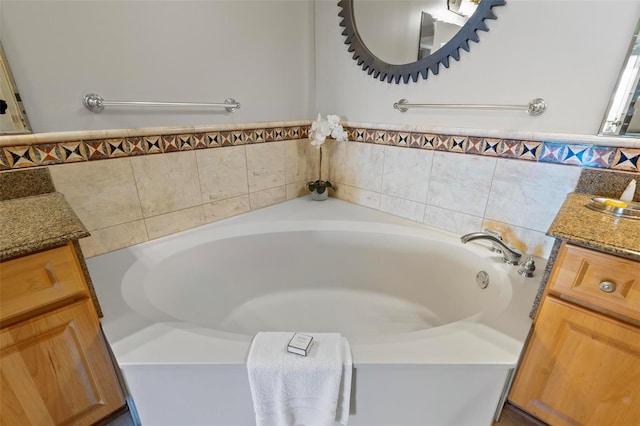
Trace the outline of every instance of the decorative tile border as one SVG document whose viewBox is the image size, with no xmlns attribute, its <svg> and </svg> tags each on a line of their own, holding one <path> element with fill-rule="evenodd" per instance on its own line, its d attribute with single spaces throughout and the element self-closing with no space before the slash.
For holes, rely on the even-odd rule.
<svg viewBox="0 0 640 426">
<path fill-rule="evenodd" d="M 368 143 L 383 144 L 413 148 L 444 151 L 458 153 L 489 156 L 512 159 L 596 168 L 636 172 L 640 172 L 640 148 L 629 148 L 583 144 L 507 139 L 491 137 L 484 137 L 464 136 L 366 128 L 356 127 L 345 127 L 350 141 Z"/>
<path fill-rule="evenodd" d="M 272 126 L 250 128 L 240 125 L 235 129 L 227 126 L 224 130 L 191 132 L 183 130 L 167 134 L 160 132 L 148 135 L 63 140 L 55 141 L 55 133 L 46 142 L 12 146 L 4 144 L 0 149 L 0 171 L 130 156 L 144 155 L 279 141 L 304 139 L 308 137 L 309 125 L 298 125 L 286 126 L 285 122 Z M 640 172 L 640 148 L 632 148 L 586 144 L 539 141 L 468 136 L 362 127 L 345 126 L 350 141 L 397 146 L 530 161 L 634 172 Z"/>
<path fill-rule="evenodd" d="M 304 139 L 308 137 L 309 125 L 284 126 L 280 124 L 276 127 L 248 128 L 203 132 L 134 136 L 128 136 L 94 139 L 88 138 L 75 141 L 63 141 L 11 146 L 0 146 L 0 171 L 85 161 L 90 161 L 131 156 L 165 153 L 182 151 L 288 140 Z"/>
</svg>

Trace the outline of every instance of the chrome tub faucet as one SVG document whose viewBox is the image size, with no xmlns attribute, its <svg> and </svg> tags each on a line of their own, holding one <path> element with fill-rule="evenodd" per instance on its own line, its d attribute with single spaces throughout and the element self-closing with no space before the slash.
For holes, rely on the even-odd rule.
<svg viewBox="0 0 640 426">
<path fill-rule="evenodd" d="M 495 251 L 499 251 L 502 255 L 502 260 L 506 263 L 512 265 L 518 265 L 519 261 L 522 256 L 521 252 L 508 246 L 503 242 L 501 237 L 495 233 L 486 230 L 482 231 L 474 232 L 464 235 L 460 238 L 461 242 L 466 244 L 471 241 L 478 240 L 486 240 L 491 242 Z"/>
</svg>

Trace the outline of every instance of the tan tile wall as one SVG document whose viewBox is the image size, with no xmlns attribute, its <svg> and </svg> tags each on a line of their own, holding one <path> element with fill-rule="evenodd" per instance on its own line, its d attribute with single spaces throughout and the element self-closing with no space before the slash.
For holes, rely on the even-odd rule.
<svg viewBox="0 0 640 426">
<path fill-rule="evenodd" d="M 327 149 L 330 154 L 328 174 L 330 180 L 338 186 L 338 190 L 332 194 L 338 198 L 460 234 L 487 228 L 500 232 L 508 243 L 527 253 L 547 257 L 554 240 L 544 235 L 568 193 L 573 191 L 581 171 L 580 167 L 454 153 L 443 151 L 416 149 L 378 144 L 328 141 Z"/>
<path fill-rule="evenodd" d="M 81 240 L 82 251 L 88 257 L 160 237 L 307 194 L 306 183 L 317 174 L 317 154 L 306 139 L 265 143 L 257 145 L 230 146 L 221 148 L 127 157 L 98 161 L 57 165 L 49 168 L 56 190 L 63 193 L 92 236 Z"/>
<path fill-rule="evenodd" d="M 160 128 L 30 135 L 17 137 L 0 137 L 0 169 L 17 169 L 49 165 L 57 190 L 62 191 L 93 236 L 81 242 L 85 253 L 90 256 L 156 238 L 307 194 L 305 183 L 318 178 L 318 152 L 307 142 L 308 122 L 220 124 L 201 128 Z M 500 231 L 510 243 L 523 251 L 547 257 L 552 241 L 544 235 L 567 193 L 573 190 L 582 166 L 638 173 L 640 149 L 608 146 L 481 137 L 440 135 L 405 129 L 347 126 L 350 142 L 326 141 L 322 176 L 340 187 L 332 196 L 460 234 L 486 228 Z"/>
</svg>

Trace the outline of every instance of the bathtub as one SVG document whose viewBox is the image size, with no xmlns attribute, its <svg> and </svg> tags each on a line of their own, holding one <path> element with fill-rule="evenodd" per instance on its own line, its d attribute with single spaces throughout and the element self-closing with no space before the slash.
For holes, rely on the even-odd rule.
<svg viewBox="0 0 640 426">
<path fill-rule="evenodd" d="M 254 425 L 254 416 L 245 363 L 252 336 L 259 331 L 341 332 L 351 343 L 354 367 L 349 425 L 490 425 L 516 365 L 531 323 L 528 314 L 538 289 L 540 272 L 533 278 L 523 278 L 480 243 L 460 244 L 459 236 L 335 199 L 319 202 L 301 198 L 86 260 L 104 313 L 102 325 L 143 425 Z M 482 290 L 475 276 L 482 270 L 489 275 L 489 285 Z M 538 271 L 544 270 L 544 260 L 538 258 Z"/>
</svg>

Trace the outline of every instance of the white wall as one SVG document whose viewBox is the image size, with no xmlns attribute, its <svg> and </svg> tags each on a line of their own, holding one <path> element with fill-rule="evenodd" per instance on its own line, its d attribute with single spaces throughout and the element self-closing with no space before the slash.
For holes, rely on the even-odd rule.
<svg viewBox="0 0 640 426">
<path fill-rule="evenodd" d="M 461 60 L 426 80 L 396 85 L 376 80 L 362 71 L 352 59 L 339 30 L 339 8 L 335 2 L 319 0 L 316 4 L 316 75 L 323 76 L 316 81 L 317 110 L 323 114 L 334 113 L 353 123 L 375 123 L 444 128 L 444 133 L 456 134 L 456 129 L 485 129 L 500 137 L 508 137 L 516 130 L 520 135 L 553 133 L 595 135 L 598 131 L 640 13 L 640 1 L 614 0 L 508 0 L 506 5 L 495 9 L 499 19 L 489 22 L 490 32 L 480 32 L 480 44 L 472 43 L 470 52 L 461 52 Z M 525 252 L 547 257 L 553 241 L 545 234 L 568 192 L 572 192 L 580 173 L 579 167 L 387 146 L 382 144 L 332 143 L 330 147 L 329 178 L 338 185 L 337 197 L 461 234 L 485 228 L 500 232 L 507 243 Z M 403 114 L 392 108 L 393 103 L 404 97 L 415 103 L 524 104 L 537 97 L 546 99 L 549 109 L 540 117 L 530 117 L 522 111 L 427 110 L 415 109 Z"/>
<path fill-rule="evenodd" d="M 497 137 L 507 137 L 510 131 L 596 135 L 640 12 L 640 0 L 511 0 L 497 10 L 498 20 L 489 22 L 491 30 L 447 70 L 416 83 L 395 85 L 373 79 L 359 68 L 348 53 L 339 26 L 338 8 L 334 0 L 259 1 L 141 2 L 3 0 L 0 34 L 36 132 L 48 131 L 310 119 L 316 112 L 337 114 L 352 122 L 398 124 L 461 128 L 497 130 Z M 392 147 L 379 144 L 328 144 L 327 175 L 340 186 L 337 197 L 460 233 L 486 226 L 503 232 L 508 243 L 528 252 L 547 256 L 551 240 L 544 236 L 566 193 L 573 189 L 581 169 L 569 166 Z M 98 116 L 84 109 L 79 102 L 91 90 L 113 99 L 218 100 L 232 95 L 244 104 L 235 114 L 126 110 L 106 111 Z M 547 99 L 549 110 L 535 119 L 520 111 L 414 110 L 402 115 L 391 106 L 402 97 L 414 102 L 503 104 L 525 103 L 538 96 Z"/>
<path fill-rule="evenodd" d="M 412 124 L 453 127 L 589 134 L 597 133 L 640 11 L 639 0 L 509 0 L 506 6 L 496 8 L 499 20 L 489 21 L 490 32 L 480 32 L 481 41 L 437 76 L 406 85 L 376 81 L 359 68 L 348 53 L 340 30 L 336 0 L 318 0 L 314 9 L 313 0 L 117 1 L 1 0 L 0 35 L 35 132 L 52 131 L 308 119 L 317 112 L 332 112 L 356 122 Z M 232 96 L 242 103 L 242 109 L 232 114 L 215 110 L 113 109 L 93 115 L 81 105 L 81 99 L 88 92 L 96 92 L 111 100 L 219 101 Z M 535 119 L 519 112 L 489 111 L 413 110 L 402 115 L 391 106 L 402 97 L 414 102 L 491 103 L 525 103 L 538 96 L 547 99 L 549 110 Z"/>
<path fill-rule="evenodd" d="M 317 107 L 319 112 L 338 114 L 351 122 L 404 124 L 458 128 L 512 130 L 596 135 L 598 131 L 640 13 L 640 0 L 508 0 L 505 6 L 494 8 L 499 18 L 489 22 L 490 32 L 480 32 L 480 44 L 471 43 L 471 52 L 462 52 L 460 62 L 452 61 L 449 69 L 442 69 L 439 75 L 407 85 L 381 82 L 364 73 L 351 58 L 338 27 L 339 21 L 339 8 L 334 1 L 318 0 L 316 4 L 316 75 L 323 77 L 317 81 Z M 541 116 L 533 118 L 519 111 L 415 110 L 402 114 L 392 108 L 393 103 L 404 97 L 415 103 L 525 104 L 537 97 L 545 98 L 549 109 Z"/>
<path fill-rule="evenodd" d="M 242 1 L 221 0 L 199 1 L 68 1 L 2 0 L 0 36 L 34 131 L 39 132 L 225 123 L 308 119 L 313 116 L 314 20 L 313 2 L 309 0 L 283 1 L 266 0 Z M 85 94 L 95 92 L 109 100 L 137 100 L 218 102 L 232 96 L 243 105 L 239 111 L 229 115 L 224 110 L 110 109 L 96 115 L 85 109 L 81 102 Z"/>
</svg>

